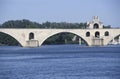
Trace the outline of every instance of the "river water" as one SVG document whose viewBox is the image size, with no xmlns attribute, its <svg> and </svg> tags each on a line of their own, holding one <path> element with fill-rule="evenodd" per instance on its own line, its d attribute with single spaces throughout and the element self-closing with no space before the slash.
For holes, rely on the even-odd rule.
<svg viewBox="0 0 120 79">
<path fill-rule="evenodd" d="M 0 79 L 120 79 L 120 45 L 114 46 L 95 47 L 91 47 L 75 45 L 48 45 L 43 46 L 35 48 L 25 48 L 14 46 L 1 46 L 0 49 Z"/>
</svg>

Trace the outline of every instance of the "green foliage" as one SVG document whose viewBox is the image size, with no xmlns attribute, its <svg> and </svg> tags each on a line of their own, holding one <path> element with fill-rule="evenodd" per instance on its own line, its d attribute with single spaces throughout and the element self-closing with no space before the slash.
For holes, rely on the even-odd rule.
<svg viewBox="0 0 120 79">
<path fill-rule="evenodd" d="M 74 29 L 72 28 L 77 29 L 85 29 L 87 27 L 86 23 L 70 23 L 62 22 L 58 23 L 54 22 L 48 22 L 48 21 L 44 23 L 40 24 L 35 22 L 28 21 L 30 20 L 22 19 L 24 20 L 11 20 L 6 22 L 1 25 L 0 26 L 2 28 L 44 28 L 51 29 L 49 28 L 63 29 Z"/>
<path fill-rule="evenodd" d="M 18 45 L 20 44 L 16 41 L 18 40 L 16 40 L 12 37 L 11 36 L 4 33 L 0 32 L 0 45 L 7 45 L 11 46 L 12 45 Z"/>
<path fill-rule="evenodd" d="M 103 28 L 111 28 L 111 25 L 107 25 L 109 26 L 103 26 Z"/>
<path fill-rule="evenodd" d="M 6 22 L 1 25 L 0 24 L 0 28 L 44 28 L 49 29 L 53 28 L 58 29 L 86 29 L 88 27 L 87 24 L 88 23 L 72 23 L 62 22 L 58 23 L 54 22 L 48 22 L 48 21 L 44 23 L 41 24 L 34 22 L 24 19 L 22 20 L 11 20 Z M 109 24 L 108 26 L 104 26 L 104 28 L 111 28 L 111 27 Z"/>
<path fill-rule="evenodd" d="M 80 37 L 77 36 L 75 41 L 72 40 L 74 37 L 75 36 L 77 35 L 70 33 L 60 33 L 58 34 L 57 34 L 48 38 L 43 44 L 77 44 L 78 42 L 78 38 Z"/>
<path fill-rule="evenodd" d="M 22 19 L 24 20 L 20 20 L 12 21 L 14 20 L 8 21 L 2 24 L 1 28 L 37 28 L 41 25 L 35 22 L 32 22 L 28 20 Z"/>
</svg>

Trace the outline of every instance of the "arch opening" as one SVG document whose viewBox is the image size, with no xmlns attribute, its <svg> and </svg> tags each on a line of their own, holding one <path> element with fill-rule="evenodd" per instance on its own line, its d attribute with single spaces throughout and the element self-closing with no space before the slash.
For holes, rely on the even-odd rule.
<svg viewBox="0 0 120 79">
<path fill-rule="evenodd" d="M 120 34 L 116 36 L 111 39 L 108 43 L 109 46 L 111 44 L 114 45 L 120 44 Z"/>
<path fill-rule="evenodd" d="M 104 35 L 105 36 L 109 36 L 109 32 L 107 30 Z"/>
<path fill-rule="evenodd" d="M 0 46 L 23 46 L 18 42 L 20 41 L 18 41 L 13 37 L 10 35 L 3 32 L 0 32 Z"/>
<path fill-rule="evenodd" d="M 95 32 L 95 36 L 96 38 L 100 38 L 100 32 L 96 31 L 98 32 Z"/>
<path fill-rule="evenodd" d="M 84 39 L 77 35 L 73 33 L 65 32 L 62 32 L 55 34 L 51 36 L 46 39 L 45 40 L 42 44 L 43 45 L 54 45 L 67 44 L 80 44 L 81 43 L 83 45 L 88 45 L 88 44 Z"/>
<path fill-rule="evenodd" d="M 29 40 L 33 40 L 34 38 L 34 33 L 32 32 L 30 33 L 29 34 Z"/>
<path fill-rule="evenodd" d="M 93 26 L 94 29 L 99 29 L 99 26 L 96 22 Z"/>
<path fill-rule="evenodd" d="M 86 32 L 86 37 L 90 37 L 90 32 Z"/>
</svg>

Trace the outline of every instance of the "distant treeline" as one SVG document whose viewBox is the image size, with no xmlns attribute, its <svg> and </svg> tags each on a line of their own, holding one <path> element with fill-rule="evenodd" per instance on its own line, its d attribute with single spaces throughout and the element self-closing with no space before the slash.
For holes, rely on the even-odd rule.
<svg viewBox="0 0 120 79">
<path fill-rule="evenodd" d="M 44 28 L 48 29 L 52 28 L 65 29 L 74 29 L 72 28 L 79 29 L 84 29 L 88 27 L 86 22 L 84 23 L 74 23 L 60 22 L 61 23 L 53 22 L 48 22 L 48 21 L 41 24 L 36 22 L 29 21 L 29 20 L 24 19 L 22 20 L 11 20 L 4 23 L 0 25 L 0 28 Z M 108 26 L 104 26 L 104 28 L 110 28 L 109 24 Z"/>
<path fill-rule="evenodd" d="M 41 28 L 48 29 L 74 29 L 72 28 L 77 29 L 84 29 L 88 27 L 87 24 L 88 23 L 74 23 L 60 22 L 61 23 L 53 22 L 48 22 L 48 21 L 44 23 L 40 24 L 41 23 L 34 22 L 24 19 L 22 20 L 11 20 L 4 23 L 0 25 L 0 28 L 36 28 L 43 29 Z M 76 37 L 77 39 L 73 41 L 72 39 L 76 36 L 75 35 L 70 33 L 61 33 L 59 34 L 58 34 L 48 39 L 43 43 L 46 44 L 67 44 L 71 43 L 74 44 L 78 43 L 78 36 Z M 19 45 L 19 44 L 15 39 L 8 35 L 0 32 L 0 45 Z M 112 28 L 109 26 L 104 26 L 104 28 Z"/>
</svg>

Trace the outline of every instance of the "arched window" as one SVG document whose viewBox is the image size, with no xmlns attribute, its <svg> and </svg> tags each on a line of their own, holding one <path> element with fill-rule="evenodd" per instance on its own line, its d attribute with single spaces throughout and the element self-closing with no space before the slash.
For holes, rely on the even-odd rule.
<svg viewBox="0 0 120 79">
<path fill-rule="evenodd" d="M 105 36 L 109 36 L 109 32 L 107 30 L 104 35 Z"/>
<path fill-rule="evenodd" d="M 100 37 L 100 33 L 98 32 L 99 31 L 95 32 L 95 37 L 99 38 Z"/>
<path fill-rule="evenodd" d="M 86 32 L 86 37 L 89 37 L 90 36 L 90 32 Z"/>
<path fill-rule="evenodd" d="M 29 33 L 29 40 L 35 39 L 34 38 L 34 33 L 30 32 L 32 33 Z"/>
<path fill-rule="evenodd" d="M 99 26 L 96 22 L 93 27 L 94 29 L 98 29 L 99 27 Z"/>
</svg>

